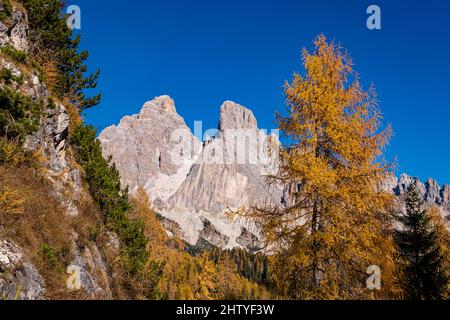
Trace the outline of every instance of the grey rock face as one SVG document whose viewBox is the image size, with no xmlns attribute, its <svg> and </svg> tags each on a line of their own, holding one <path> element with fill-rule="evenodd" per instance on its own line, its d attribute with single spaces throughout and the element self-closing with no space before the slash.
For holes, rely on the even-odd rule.
<svg viewBox="0 0 450 320">
<path fill-rule="evenodd" d="M 13 300 L 40 300 L 45 299 L 45 284 L 44 280 L 35 267 L 26 257 L 20 248 L 12 242 L 0 239 L 0 299 Z"/>
<path fill-rule="evenodd" d="M 445 209 L 448 207 L 450 198 L 450 186 L 446 185 L 440 186 L 435 180 L 430 178 L 424 183 L 420 182 L 418 178 L 411 177 L 406 174 L 402 174 L 396 186 L 395 185 L 392 189 L 395 194 L 399 196 L 405 194 L 411 185 L 411 184 L 416 183 L 418 187 L 419 191 L 422 196 L 424 201 L 428 204 L 436 205 Z"/>
<path fill-rule="evenodd" d="M 139 114 L 122 119 L 119 125 L 105 129 L 99 136 L 105 156 L 112 156 L 125 184 L 132 190 L 139 186 L 145 188 L 153 201 L 153 205 L 167 218 L 177 223 L 182 228 L 184 239 L 194 246 L 200 239 L 206 240 L 217 246 L 230 248 L 253 242 L 241 240 L 241 244 L 237 242 L 244 227 L 249 234 L 255 228 L 244 222 L 234 222 L 229 220 L 225 213 L 229 209 L 234 210 L 249 206 L 253 204 L 278 203 L 281 198 L 282 190 L 276 187 L 268 188 L 265 176 L 276 171 L 276 154 L 279 145 L 278 138 L 260 131 L 257 127 L 257 122 L 252 112 L 246 108 L 235 103 L 228 101 L 222 104 L 218 135 L 202 143 L 190 132 L 183 119 L 177 113 L 172 99 L 165 95 L 146 103 Z"/>
<path fill-rule="evenodd" d="M 41 125 L 39 130 L 34 134 L 28 137 L 24 147 L 34 150 L 42 149 L 44 151 L 46 158 L 50 159 L 49 168 L 56 174 L 61 173 L 63 169 L 67 167 L 66 154 L 65 156 L 66 142 L 66 138 L 68 137 L 69 117 L 64 107 L 59 105 L 54 108 L 48 108 L 45 112 L 41 120 Z"/>
<path fill-rule="evenodd" d="M 221 112 L 219 124 L 219 131 L 223 132 L 228 129 L 257 129 L 257 123 L 256 119 L 251 111 L 246 108 L 235 103 L 231 101 L 225 101 L 221 108 Z"/>
<path fill-rule="evenodd" d="M 399 187 L 399 180 L 392 172 L 390 175 L 389 173 L 385 179 L 381 181 L 380 185 L 378 186 L 379 190 L 392 193 L 396 192 L 397 189 L 401 189 Z"/>
<path fill-rule="evenodd" d="M 406 174 L 402 174 L 395 189 L 395 194 L 398 195 L 402 195 L 406 193 L 411 184 L 417 182 L 418 187 L 421 192 L 423 193 L 425 192 L 425 188 L 423 184 L 421 182 Z"/>
<path fill-rule="evenodd" d="M 434 180 L 430 178 L 426 181 L 425 186 L 426 190 L 425 195 L 425 201 L 431 203 L 435 203 L 439 205 L 441 205 L 443 201 L 441 197 L 441 188 L 438 183 Z"/>
<path fill-rule="evenodd" d="M 99 136 L 105 157 L 111 156 L 121 174 L 123 184 L 129 186 L 131 192 L 138 187 L 144 187 L 148 192 L 155 205 L 163 206 L 169 197 L 174 193 L 185 178 L 201 149 L 201 142 L 195 138 L 181 116 L 177 114 L 173 100 L 167 96 L 163 96 L 146 103 L 139 114 L 123 118 L 118 126 L 113 126 L 106 129 Z M 179 135 L 184 137 L 183 143 L 179 146 Z"/>
<path fill-rule="evenodd" d="M 385 180 L 382 184 L 381 190 L 390 192 L 398 196 L 399 204 L 402 210 L 404 210 L 404 205 L 402 198 L 412 184 L 416 184 L 426 206 L 435 205 L 443 210 L 443 215 L 448 215 L 450 212 L 450 186 L 446 185 L 440 186 L 435 180 L 430 178 L 423 184 L 418 178 L 410 176 L 406 174 L 402 174 L 398 180 L 392 173 Z"/>
<path fill-rule="evenodd" d="M 35 133 L 27 138 L 24 144 L 24 148 L 34 151 L 41 151 L 48 162 L 48 169 L 47 177 L 53 182 L 55 195 L 61 202 L 66 209 L 67 214 L 71 216 L 78 216 L 78 209 L 76 203 L 79 199 L 81 195 L 81 176 L 80 171 L 72 166 L 66 152 L 69 124 L 70 120 L 65 108 L 61 104 L 55 107 L 46 109 L 41 119 L 40 129 Z M 67 191 L 72 195 L 69 199 L 66 195 Z"/>
<path fill-rule="evenodd" d="M 29 47 L 28 38 L 28 34 L 29 30 L 28 21 L 26 14 L 21 11 L 17 8 L 14 8 L 11 19 L 10 23 L 6 24 L 0 21 L 0 47 L 7 45 L 10 45 L 17 50 L 24 51 L 28 51 Z"/>
<path fill-rule="evenodd" d="M 450 186 L 449 185 L 445 185 L 441 190 L 440 195 L 444 206 L 446 206 L 449 210 L 450 212 Z"/>
<path fill-rule="evenodd" d="M 250 232 L 245 228 L 242 228 L 242 230 L 241 235 L 236 239 L 237 243 L 246 248 L 251 252 L 255 252 L 259 251 L 263 249 L 263 245 L 261 243 L 260 239 Z"/>
<path fill-rule="evenodd" d="M 19 11 L 13 11 L 13 25 L 10 29 L 10 40 L 11 44 L 15 49 L 23 51 L 27 51 L 29 47 L 28 40 L 28 32 L 29 30 L 27 16 L 23 12 Z"/>
<path fill-rule="evenodd" d="M 205 143 L 201 155 L 191 169 L 188 176 L 177 191 L 168 201 L 171 208 L 181 207 L 198 212 L 202 211 L 219 214 L 228 209 L 237 209 L 254 204 L 262 205 L 267 202 L 272 203 L 279 203 L 282 191 L 277 188 L 268 188 L 265 177 L 274 171 L 273 160 L 267 151 L 270 146 L 269 142 L 271 137 L 258 130 L 256 120 L 251 111 L 241 106 L 231 102 L 225 102 L 221 109 L 221 116 L 219 124 L 219 134 L 211 140 Z"/>
<path fill-rule="evenodd" d="M 72 274 L 73 277 L 77 278 L 75 282 L 79 283 L 74 285 L 74 288 L 68 288 L 70 289 L 79 290 L 83 289 L 90 299 L 112 299 L 112 293 L 110 289 L 106 264 L 99 250 L 95 245 L 89 248 L 87 247 L 80 249 L 77 245 L 75 240 L 72 245 L 72 251 L 74 255 L 74 259 L 67 269 L 68 274 Z"/>
<path fill-rule="evenodd" d="M 219 247 L 223 248 L 227 246 L 229 242 L 229 237 L 218 232 L 215 228 L 211 223 L 210 221 L 205 218 L 201 218 L 204 227 L 202 231 L 200 232 L 199 239 L 203 239 L 216 246 Z"/>
</svg>

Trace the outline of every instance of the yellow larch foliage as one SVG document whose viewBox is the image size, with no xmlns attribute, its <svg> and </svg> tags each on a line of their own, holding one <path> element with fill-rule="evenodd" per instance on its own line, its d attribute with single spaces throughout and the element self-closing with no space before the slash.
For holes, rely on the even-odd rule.
<svg viewBox="0 0 450 320">
<path fill-rule="evenodd" d="M 17 192 L 12 189 L 8 187 L 4 187 L 0 189 L 0 214 L 14 215 L 18 215 L 24 212 L 23 206 L 25 201 L 20 196 Z"/>
<path fill-rule="evenodd" d="M 395 252 L 390 221 L 392 195 L 381 191 L 378 186 L 391 167 L 382 158 L 384 148 L 390 140 L 391 128 L 380 129 L 382 118 L 374 89 L 364 90 L 354 70 L 351 59 L 336 45 L 328 43 L 324 35 L 316 37 L 314 53 L 303 50 L 303 63 L 306 75 L 295 74 L 291 83 L 286 83 L 285 93 L 287 98 L 288 116 L 276 115 L 281 130 L 291 145 L 281 151 L 280 169 L 277 175 L 270 177 L 270 181 L 291 187 L 290 198 L 285 206 L 272 206 L 252 209 L 246 216 L 258 224 L 266 238 L 267 243 L 274 251 L 274 280 L 282 293 L 298 299 L 343 299 L 392 297 L 397 291 L 393 278 L 394 270 L 393 256 Z M 383 272 L 383 290 L 375 294 L 366 288 L 366 269 L 372 265 L 379 265 Z"/>
<path fill-rule="evenodd" d="M 450 299 L 450 236 L 450 224 L 448 220 L 444 218 L 441 210 L 435 206 L 431 206 L 428 212 L 432 224 L 436 233 L 437 239 L 443 260 L 443 269 L 446 273 L 447 281 L 447 291 L 444 297 L 445 301 L 446 300 Z"/>
<path fill-rule="evenodd" d="M 19 145 L 17 142 L 11 141 L 5 138 L 0 137 L 0 164 L 15 165 L 16 165 L 22 160 Z"/>
<path fill-rule="evenodd" d="M 214 296 L 217 279 L 216 268 L 214 264 L 206 253 L 204 251 L 198 258 L 196 262 L 199 276 L 199 289 L 195 299 L 202 300 L 212 300 Z"/>
<path fill-rule="evenodd" d="M 48 89 L 53 93 L 57 92 L 58 87 L 61 80 L 60 70 L 58 68 L 58 64 L 54 61 L 45 61 L 47 62 L 42 62 L 42 71 L 45 83 Z"/>
<path fill-rule="evenodd" d="M 151 200 L 146 192 L 143 188 L 139 188 L 135 193 L 133 202 L 134 208 L 133 213 L 135 217 L 139 219 L 145 223 L 145 232 L 148 237 L 151 241 L 149 242 L 149 246 L 152 247 L 163 245 L 167 241 L 168 237 L 165 231 L 158 220 L 152 206 Z"/>
<path fill-rule="evenodd" d="M 222 299 L 268 299 L 271 295 L 263 286 L 250 281 L 239 275 L 233 263 L 229 257 L 221 261 L 214 261 L 209 252 L 205 251 L 196 255 L 189 254 L 186 250 L 186 244 L 181 240 L 175 237 L 169 237 L 166 232 L 152 207 L 151 201 L 144 189 L 140 188 L 134 195 L 133 204 L 133 216 L 145 222 L 145 234 L 149 240 L 148 246 L 149 260 L 163 263 L 164 267 L 161 277 L 157 284 L 157 288 L 161 294 L 161 298 L 166 299 L 192 300 L 197 299 L 203 300 Z"/>
</svg>

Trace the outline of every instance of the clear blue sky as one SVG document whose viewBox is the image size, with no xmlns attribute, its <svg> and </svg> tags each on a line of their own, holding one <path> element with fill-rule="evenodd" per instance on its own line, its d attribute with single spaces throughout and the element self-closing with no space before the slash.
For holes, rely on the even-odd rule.
<svg viewBox="0 0 450 320">
<path fill-rule="evenodd" d="M 365 85 L 375 83 L 386 122 L 392 123 L 395 134 L 387 152 L 388 158 L 398 157 L 399 168 L 396 173 L 406 172 L 422 179 L 433 177 L 441 184 L 450 182 L 450 1 L 444 0 L 411 1 L 319 0 L 307 1 L 265 0 L 201 0 L 197 1 L 137 0 L 119 1 L 93 0 L 74 0 L 69 2 L 80 6 L 82 11 L 82 46 L 90 51 L 89 67 L 102 69 L 99 89 L 104 96 L 101 105 L 87 112 L 87 121 L 100 129 L 118 122 L 125 115 L 137 113 L 144 102 L 162 94 L 169 94 L 175 99 L 178 111 L 192 128 L 194 120 L 203 120 L 205 128 L 216 128 L 219 115 L 219 108 L 224 100 L 233 100 L 253 110 L 262 128 L 273 129 L 275 110 L 284 111 L 283 82 L 291 78 L 294 71 L 302 72 L 300 53 L 302 47 L 311 48 L 314 37 L 321 33 L 336 41 L 349 50 Z M 371 31 L 366 28 L 366 8 L 371 4 L 378 4 L 382 11 L 382 31 Z"/>
</svg>

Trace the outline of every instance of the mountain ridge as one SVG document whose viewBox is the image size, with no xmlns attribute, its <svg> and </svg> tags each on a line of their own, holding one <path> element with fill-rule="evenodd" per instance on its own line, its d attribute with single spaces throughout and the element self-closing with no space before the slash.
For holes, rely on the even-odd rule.
<svg viewBox="0 0 450 320">
<path fill-rule="evenodd" d="M 99 136 L 105 157 L 112 156 L 125 184 L 133 191 L 140 187 L 144 188 L 151 198 L 156 209 L 166 218 L 177 224 L 185 240 L 191 245 L 195 245 L 203 239 L 220 248 L 244 247 L 253 251 L 261 250 L 258 231 L 252 223 L 240 221 L 230 221 L 226 211 L 234 211 L 254 205 L 281 204 L 288 191 L 279 186 L 269 185 L 265 177 L 276 172 L 276 153 L 270 154 L 280 143 L 277 136 L 268 135 L 257 128 L 257 121 L 252 111 L 232 101 L 225 101 L 220 108 L 220 118 L 218 124 L 218 133 L 214 138 L 206 137 L 204 142 L 193 135 L 183 119 L 176 111 L 175 102 L 165 94 L 145 103 L 138 115 L 124 117 L 117 126 L 107 127 Z M 436 205 L 450 212 L 450 186 L 446 185 L 441 186 L 431 178 L 422 183 L 416 178 L 403 174 L 397 177 L 392 174 L 385 179 L 381 188 L 398 196 L 403 195 L 411 183 L 418 181 L 419 188 L 426 203 Z M 179 146 L 176 142 L 179 133 L 183 133 L 185 140 Z M 179 161 L 171 159 L 174 155 L 181 155 Z M 134 167 L 142 167 L 138 172 L 132 172 Z M 163 137 L 156 141 L 151 137 Z M 146 143 L 145 139 L 150 139 L 152 143 Z M 153 161 L 148 161 L 148 157 L 153 157 Z"/>
</svg>

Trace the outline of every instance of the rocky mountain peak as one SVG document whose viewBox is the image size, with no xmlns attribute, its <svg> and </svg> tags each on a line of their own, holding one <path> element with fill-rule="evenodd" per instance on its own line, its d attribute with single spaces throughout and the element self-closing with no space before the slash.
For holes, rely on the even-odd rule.
<svg viewBox="0 0 450 320">
<path fill-rule="evenodd" d="M 154 114 L 156 111 L 176 114 L 177 113 L 174 100 L 169 96 L 167 95 L 161 95 L 163 96 L 156 97 L 152 100 L 145 103 L 142 108 L 139 115 L 138 119 L 145 119 Z"/>
<path fill-rule="evenodd" d="M 219 130 L 224 131 L 228 129 L 257 129 L 257 123 L 256 119 L 253 114 L 250 110 L 234 102 L 230 101 L 225 101 L 221 107 L 221 111 L 219 125 Z"/>
<path fill-rule="evenodd" d="M 176 112 L 175 103 L 169 96 L 163 95 L 145 103 L 138 115 L 126 116 L 120 121 L 119 125 L 106 128 L 99 136 L 104 154 L 108 156 L 111 155 L 121 174 L 123 184 L 129 186 L 131 191 L 138 187 L 142 187 L 146 189 L 154 202 L 164 201 L 173 194 L 187 175 L 192 164 L 201 150 L 201 142 L 195 138 L 182 117 Z M 183 138 L 181 145 L 179 138 L 181 134 Z"/>
<path fill-rule="evenodd" d="M 444 210 L 449 211 L 450 207 L 450 185 L 445 185 L 441 186 L 436 180 L 429 178 L 424 184 L 416 177 L 412 177 L 406 174 L 402 174 L 398 180 L 397 184 L 395 184 L 395 176 L 392 176 L 386 179 L 387 185 L 391 186 L 384 190 L 388 190 L 391 191 L 398 196 L 404 195 L 412 184 L 416 185 L 420 194 L 427 205 L 436 205 L 443 208 Z"/>
<path fill-rule="evenodd" d="M 420 182 L 418 178 L 414 177 L 412 177 L 404 173 L 400 176 L 397 187 L 395 188 L 395 192 L 397 195 L 401 195 L 406 194 L 408 190 L 410 186 L 411 185 L 415 183 L 421 194 L 425 194 L 426 193 L 425 186 L 422 182 Z"/>
<path fill-rule="evenodd" d="M 131 191 L 141 186 L 147 191 L 153 203 L 154 208 L 163 216 L 179 226 L 186 241 L 193 245 L 205 240 L 215 245 L 225 248 L 240 246 L 255 250 L 258 246 L 255 241 L 257 233 L 253 225 L 243 222 L 230 223 L 229 218 L 225 213 L 229 208 L 236 209 L 254 204 L 276 203 L 280 202 L 282 190 L 275 187 L 269 189 L 265 182 L 265 178 L 272 166 L 275 154 L 269 152 L 268 144 L 275 138 L 258 130 L 256 119 L 250 110 L 234 102 L 226 101 L 221 107 L 219 130 L 223 133 L 204 144 L 193 136 L 182 117 L 176 113 L 173 101 L 169 96 L 162 96 L 144 104 L 139 115 L 125 117 L 118 126 L 113 126 L 104 130 L 99 136 L 105 156 L 112 156 L 120 173 L 124 184 L 129 186 Z M 227 139 L 231 134 L 234 140 L 246 139 L 247 143 L 231 143 Z M 185 132 L 181 144 L 178 135 L 174 137 L 174 132 Z M 234 137 L 232 130 L 247 130 L 252 132 L 237 133 Z"/>
<path fill-rule="evenodd" d="M 430 178 L 426 181 L 425 185 L 426 189 L 426 198 L 425 200 L 429 202 L 433 202 L 439 204 L 441 203 L 441 197 L 440 190 L 441 192 L 441 187 L 435 180 Z"/>
<path fill-rule="evenodd" d="M 113 126 L 104 130 L 99 136 L 105 156 L 112 155 L 124 183 L 134 190 L 138 187 L 143 187 L 151 198 L 154 209 L 169 222 L 169 232 L 178 234 L 191 245 L 197 245 L 205 241 L 222 248 L 244 247 L 252 251 L 257 251 L 262 248 L 258 242 L 259 233 L 253 224 L 243 221 L 230 221 L 226 213 L 229 209 L 235 210 L 253 205 L 279 204 L 288 197 L 289 190 L 284 190 L 282 186 L 268 186 L 265 176 L 277 172 L 277 156 L 268 145 L 279 145 L 278 136 L 269 136 L 257 128 L 257 120 L 251 111 L 243 106 L 229 100 L 222 104 L 220 111 L 219 129 L 221 134 L 203 143 L 194 136 L 181 116 L 177 114 L 173 100 L 167 96 L 160 96 L 149 102 L 145 103 L 139 115 L 125 117 L 118 126 Z M 427 204 L 436 204 L 445 209 L 450 206 L 450 187 L 446 186 L 442 188 L 437 182 L 431 179 L 422 184 L 419 179 L 404 174 L 398 179 L 394 174 L 389 174 L 379 187 L 398 196 L 404 195 L 412 183 L 417 184 L 420 192 Z M 174 138 L 174 132 L 184 131 L 183 139 Z"/>
</svg>

